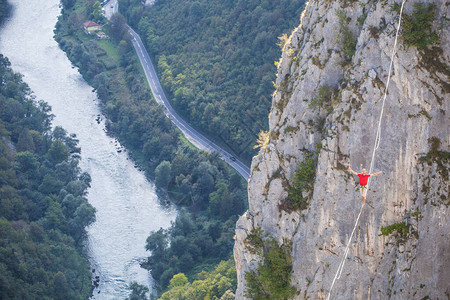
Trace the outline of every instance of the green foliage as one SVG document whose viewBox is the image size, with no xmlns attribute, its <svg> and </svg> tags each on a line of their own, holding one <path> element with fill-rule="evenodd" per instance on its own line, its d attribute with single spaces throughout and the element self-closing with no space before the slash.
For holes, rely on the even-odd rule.
<svg viewBox="0 0 450 300">
<path fill-rule="evenodd" d="M 228 185 L 225 180 L 220 180 L 215 184 L 216 191 L 212 192 L 209 196 L 209 201 L 210 205 L 209 209 L 211 215 L 216 215 L 221 216 L 226 219 L 226 217 L 232 215 L 234 210 L 233 204 L 234 203 L 231 192 L 230 193 Z"/>
<path fill-rule="evenodd" d="M 164 291 L 173 275 L 182 272 L 192 281 L 203 268 L 207 269 L 230 256 L 233 248 L 234 227 L 238 215 L 244 211 L 247 199 L 246 184 L 242 177 L 233 170 L 215 154 L 209 154 L 201 152 L 187 144 L 181 137 L 180 132 L 165 115 L 163 109 L 153 100 L 136 55 L 125 34 L 115 33 L 113 38 L 107 41 L 92 41 L 79 29 L 71 33 L 70 28 L 70 18 L 73 14 L 90 15 L 88 1 L 78 0 L 72 9 L 65 9 L 57 25 L 56 38 L 73 63 L 78 66 L 85 79 L 96 88 L 103 111 L 108 118 L 106 125 L 109 133 L 117 136 L 127 148 L 132 157 L 155 183 L 162 197 L 168 197 L 180 207 L 185 207 L 169 230 L 160 230 L 151 234 L 146 245 L 151 254 L 146 265 L 151 271 L 152 275 L 158 282 L 158 291 Z M 117 67 L 109 69 L 102 63 L 107 57 L 116 60 Z M 114 32 L 113 23 L 103 27 L 109 33 Z M 183 76 L 179 75 L 172 80 L 183 81 Z M 148 24 L 142 21 L 139 26 L 143 28 Z M 180 93 L 190 93 L 185 88 Z M 173 77 L 168 70 L 166 77 Z M 115 24 L 121 24 L 118 19 Z M 208 109 L 215 107 L 211 104 Z"/>
<path fill-rule="evenodd" d="M 393 3 L 395 4 L 390 5 L 390 11 L 400 13 L 401 7 L 402 6 L 398 3 Z"/>
<path fill-rule="evenodd" d="M 265 236 L 261 227 L 257 227 L 257 228 L 252 230 L 247 236 L 245 240 L 245 244 L 250 253 L 254 254 L 258 254 L 261 255 L 264 248 L 264 238 L 268 238 Z"/>
<path fill-rule="evenodd" d="M 311 152 L 307 152 L 304 156 L 302 161 L 299 165 L 293 178 L 291 178 L 288 190 L 288 195 L 280 204 L 278 209 L 283 210 L 289 213 L 293 211 L 303 210 L 307 208 L 311 197 L 313 192 L 313 188 L 315 180 L 315 174 L 317 163 L 317 158 Z M 307 193 L 306 197 L 303 195 Z"/>
<path fill-rule="evenodd" d="M 161 300 L 184 299 L 234 299 L 233 291 L 237 289 L 236 271 L 233 258 L 226 261 L 222 261 L 210 272 L 203 271 L 197 275 L 198 279 L 190 283 L 184 273 L 175 274 L 170 281 L 169 290 L 161 295 Z"/>
<path fill-rule="evenodd" d="M 169 288 L 177 287 L 178 286 L 182 286 L 188 283 L 188 279 L 187 278 L 183 273 L 179 273 L 179 274 L 174 275 L 170 282 Z"/>
<path fill-rule="evenodd" d="M 110 29 L 110 31 L 112 36 L 118 41 L 127 40 L 129 39 L 128 34 L 129 36 L 125 18 L 120 14 L 116 14 L 111 17 L 110 24 L 111 31 Z"/>
<path fill-rule="evenodd" d="M 434 153 L 438 152 L 441 145 L 441 140 L 438 138 L 434 136 L 434 137 L 429 138 L 428 141 L 429 144 L 431 149 L 430 148 L 430 152 Z"/>
<path fill-rule="evenodd" d="M 345 13 L 341 10 L 337 10 L 336 15 L 338 16 L 339 24 L 339 31 L 337 37 L 344 53 L 345 53 L 346 63 L 350 62 L 356 50 L 356 45 L 357 41 L 355 35 L 349 30 L 348 23 L 349 19 Z"/>
<path fill-rule="evenodd" d="M 0 25 L 3 22 L 4 18 L 8 15 L 9 11 L 9 7 L 7 1 L 8 0 L 0 0 Z"/>
<path fill-rule="evenodd" d="M 217 264 L 220 260 L 227 259 L 231 254 L 234 242 L 233 240 L 236 218 L 229 219 L 225 222 L 217 220 L 204 216 L 194 215 L 182 209 L 172 225 L 168 230 L 161 229 L 151 233 L 147 240 L 146 249 L 152 252 L 147 263 L 153 277 L 160 282 L 160 291 L 165 289 L 169 284 L 169 280 L 177 273 L 185 273 L 191 281 L 197 278 L 196 274 L 201 270 Z M 202 265 L 200 270 L 195 271 L 197 265 Z"/>
<path fill-rule="evenodd" d="M 92 6 L 91 12 L 89 16 L 89 19 L 100 24 L 102 24 L 106 22 L 106 19 L 103 13 L 102 7 L 100 3 L 100 1 L 95 1 Z"/>
<path fill-rule="evenodd" d="M 164 160 L 156 167 L 155 172 L 155 182 L 156 186 L 166 189 L 167 189 L 171 179 L 171 169 L 170 162 Z"/>
<path fill-rule="evenodd" d="M 122 0 L 119 6 L 131 26 L 138 31 L 151 55 L 155 58 L 162 84 L 176 108 L 189 122 L 214 139 L 215 142 L 228 147 L 249 162 L 255 153 L 252 147 L 255 143 L 259 131 L 268 129 L 267 118 L 270 108 L 273 89 L 271 82 L 275 80 L 275 69 L 272 62 L 279 58 L 278 37 L 282 36 L 282 45 L 287 38 L 286 34 L 299 24 L 299 18 L 305 0 L 287 0 L 265 1 L 254 0 L 240 1 L 213 1 L 203 0 L 187 2 L 183 0 L 167 1 L 158 1 L 152 6 L 143 8 L 139 1 Z"/>
<path fill-rule="evenodd" d="M 86 226 L 95 220 L 95 210 L 84 197 L 90 181 L 89 175 L 80 172 L 77 142 L 75 135 L 68 136 L 64 129 L 57 127 L 51 132 L 50 127 L 51 118 L 49 106 L 43 102 L 35 102 L 29 87 L 21 80 L 22 76 L 12 71 L 8 60 L 0 54 L 0 299 L 88 299 L 92 291 L 91 278 L 88 261 L 82 254 Z"/>
<path fill-rule="evenodd" d="M 450 152 L 444 151 L 439 150 L 441 144 L 441 140 L 436 137 L 431 137 L 428 141 L 430 147 L 430 151 L 425 155 L 419 158 L 419 161 L 426 162 L 430 165 L 433 163 L 435 163 L 437 167 L 437 170 L 444 180 L 449 181 L 449 170 L 448 165 L 450 161 Z"/>
<path fill-rule="evenodd" d="M 409 225 L 408 225 L 404 222 L 399 222 L 385 227 L 381 227 L 381 229 L 380 229 L 383 236 L 388 236 L 394 232 L 395 230 L 398 234 L 402 235 L 406 235 L 409 231 Z"/>
<path fill-rule="evenodd" d="M 358 22 L 362 27 L 367 17 L 367 13 L 364 13 L 359 17 L 357 19 Z"/>
<path fill-rule="evenodd" d="M 263 244 L 257 252 L 262 253 L 262 262 L 259 263 L 257 269 L 253 271 L 246 272 L 244 276 L 247 284 L 245 292 L 246 297 L 254 299 L 290 299 L 296 294 L 296 288 L 290 285 L 292 270 L 292 258 L 291 254 L 292 250 L 292 241 L 286 240 L 286 238 L 280 246 L 271 236 L 263 240 Z"/>
<path fill-rule="evenodd" d="M 336 90 L 336 89 L 332 87 L 327 85 L 324 85 L 319 87 L 317 93 L 317 97 L 313 98 L 309 104 L 309 108 L 313 108 L 317 107 L 325 109 L 327 113 L 331 113 L 333 109 L 333 99 L 335 98 Z"/>
<path fill-rule="evenodd" d="M 425 5 L 422 3 L 418 2 L 413 4 L 414 10 L 411 16 L 405 15 L 403 21 L 403 27 L 402 38 L 406 46 L 414 46 L 418 48 L 418 50 L 423 50 L 429 45 L 435 44 L 439 41 L 439 37 L 437 33 L 431 30 L 432 24 L 435 19 L 436 14 L 435 12 L 436 8 L 436 4 L 431 4 Z"/>
<path fill-rule="evenodd" d="M 128 298 L 125 299 L 128 300 L 146 300 L 148 299 L 147 294 L 149 292 L 149 288 L 145 286 L 141 285 L 136 282 L 132 282 L 129 286 L 128 288 L 131 292 Z"/>
</svg>

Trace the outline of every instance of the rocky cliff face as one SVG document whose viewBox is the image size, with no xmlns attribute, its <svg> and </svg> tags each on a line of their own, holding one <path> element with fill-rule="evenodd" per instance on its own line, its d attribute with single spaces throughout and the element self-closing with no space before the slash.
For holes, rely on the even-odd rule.
<svg viewBox="0 0 450 300">
<path fill-rule="evenodd" d="M 341 1 L 309 1 L 301 18 L 301 23 L 287 40 L 278 67 L 278 75 L 269 122 L 270 126 L 269 141 L 252 161 L 252 173 L 249 183 L 249 210 L 238 220 L 234 253 L 238 272 L 237 299 L 245 298 L 245 272 L 255 269 L 262 258 L 249 250 L 246 239 L 252 230 L 260 228 L 281 243 L 284 237 L 292 241 L 293 273 L 291 283 L 297 290 L 295 299 L 326 299 L 361 205 L 361 199 L 354 177 L 345 169 L 350 166 L 359 171 L 363 167 L 369 169 L 394 40 L 399 13 L 394 1 Z M 381 126 L 381 142 L 375 156 L 374 172 L 382 170 L 384 174 L 373 178 L 342 275 L 333 288 L 331 299 L 421 299 L 427 296 L 432 299 L 448 299 L 450 295 L 450 231 L 448 155 L 450 141 L 449 96 L 450 42 L 448 1 L 434 0 L 435 14 L 430 33 L 435 32 L 441 40 L 420 50 L 415 46 L 408 46 L 400 37 L 393 63 L 393 70 Z M 306 153 L 316 153 L 317 161 L 314 187 L 307 209 L 290 212 L 280 209 L 300 162 L 304 160 Z M 402 228 L 382 236 L 381 228 L 398 223 Z M 415 0 L 407 0 L 403 14 L 413 15 Z"/>
</svg>

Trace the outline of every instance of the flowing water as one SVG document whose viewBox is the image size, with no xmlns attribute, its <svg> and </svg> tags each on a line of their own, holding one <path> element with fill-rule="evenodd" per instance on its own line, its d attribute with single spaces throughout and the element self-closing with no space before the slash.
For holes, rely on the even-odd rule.
<svg viewBox="0 0 450 300">
<path fill-rule="evenodd" d="M 28 83 L 37 98 L 49 103 L 55 116 L 53 125 L 61 125 L 70 133 L 75 133 L 79 139 L 82 152 L 81 168 L 91 174 L 92 182 L 87 199 L 97 209 L 96 220 L 88 229 L 87 253 L 95 276 L 99 276 L 100 282 L 94 293 L 94 299 L 124 299 L 128 294 L 127 285 L 132 281 L 152 287 L 152 279 L 147 271 L 141 268 L 139 264 L 150 254 L 145 251 L 145 241 L 150 232 L 161 227 L 167 228 L 176 215 L 175 210 L 161 206 L 155 193 L 154 185 L 147 181 L 143 173 L 136 169 L 119 143 L 106 135 L 96 95 L 73 66 L 53 39 L 53 31 L 60 9 L 58 0 L 8 0 L 13 6 L 13 12 L 0 31 L 0 52 L 9 58 L 15 71 L 24 74 L 24 81 Z"/>
</svg>

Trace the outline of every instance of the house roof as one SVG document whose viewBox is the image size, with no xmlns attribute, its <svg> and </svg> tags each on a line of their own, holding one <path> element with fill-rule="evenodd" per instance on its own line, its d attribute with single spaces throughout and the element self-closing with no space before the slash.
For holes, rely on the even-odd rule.
<svg viewBox="0 0 450 300">
<path fill-rule="evenodd" d="M 99 26 L 100 25 L 92 21 L 88 21 L 83 24 L 83 26 L 88 28 L 89 27 Z"/>
</svg>

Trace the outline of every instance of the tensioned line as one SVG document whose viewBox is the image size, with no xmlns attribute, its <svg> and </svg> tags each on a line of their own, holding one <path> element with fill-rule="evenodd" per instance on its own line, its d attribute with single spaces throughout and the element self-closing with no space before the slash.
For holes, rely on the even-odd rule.
<svg viewBox="0 0 450 300">
<path fill-rule="evenodd" d="M 394 46 L 392 52 L 390 63 L 389 65 L 388 76 L 384 93 L 382 104 L 376 135 L 374 147 L 370 166 L 369 170 L 369 174 L 372 174 L 374 164 L 376 151 L 379 147 L 381 138 L 381 124 L 384 111 L 385 103 L 387 95 L 387 91 L 389 86 L 393 62 L 396 51 L 396 47 L 398 38 L 398 35 L 400 28 L 403 8 L 406 1 L 407 0 L 403 0 L 401 5 L 398 24 L 394 42 Z M 363 202 L 350 237 L 346 246 L 345 251 L 335 275 L 331 286 L 328 295 L 327 300 L 329 300 L 331 295 L 332 290 L 337 279 L 340 279 L 345 263 L 349 251 L 349 247 L 360 218 L 364 206 Z M 367 185 L 367 190 L 369 189 L 370 181 L 370 176 Z"/>
</svg>

